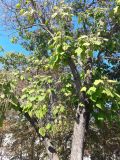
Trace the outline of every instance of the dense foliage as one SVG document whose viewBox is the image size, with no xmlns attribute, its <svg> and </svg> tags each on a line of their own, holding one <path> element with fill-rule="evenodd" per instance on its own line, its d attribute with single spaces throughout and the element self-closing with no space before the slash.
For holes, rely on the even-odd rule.
<svg viewBox="0 0 120 160">
<path fill-rule="evenodd" d="M 31 53 L 28 57 L 20 53 L 8 53 L 0 59 L 2 66 L 0 73 L 0 102 L 0 116 L 1 122 L 5 119 L 5 111 L 13 109 L 26 117 L 26 120 L 30 122 L 41 142 L 44 146 L 48 155 L 52 160 L 67 159 L 71 156 L 71 160 L 82 160 L 84 147 L 85 143 L 85 136 L 90 136 L 88 129 L 94 127 L 101 128 L 109 124 L 107 127 L 110 129 L 110 124 L 114 126 L 119 123 L 120 97 L 119 67 L 120 37 L 120 0 L 112 1 L 81 1 L 77 0 L 67 1 L 49 1 L 19 0 L 16 5 L 14 4 L 8 12 L 14 11 L 11 20 L 15 19 L 13 24 L 19 34 L 17 37 L 13 37 L 11 41 L 14 43 L 20 43 Z M 99 135 L 97 131 L 91 130 L 97 136 Z M 91 141 L 89 148 L 93 149 Z M 3 6 L 6 1 L 2 1 Z"/>
</svg>

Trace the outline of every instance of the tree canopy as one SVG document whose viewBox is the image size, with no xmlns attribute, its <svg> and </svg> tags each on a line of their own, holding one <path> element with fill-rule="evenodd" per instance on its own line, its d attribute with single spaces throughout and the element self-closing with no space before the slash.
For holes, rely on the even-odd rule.
<svg viewBox="0 0 120 160">
<path fill-rule="evenodd" d="M 120 120 L 120 81 L 119 83 L 120 54 L 120 0 L 112 1 L 85 1 L 73 0 L 69 1 L 41 0 L 21 0 L 10 3 L 3 0 L 1 2 L 3 7 L 7 6 L 7 11 L 5 15 L 9 20 L 8 24 L 16 30 L 18 34 L 18 36 L 12 38 L 11 43 L 20 43 L 24 48 L 30 52 L 29 57 L 21 53 L 8 53 L 0 58 L 2 65 L 0 72 L 0 122 L 3 122 L 6 116 L 6 111 L 13 109 L 14 110 L 24 116 L 34 129 L 36 134 L 43 145 L 46 151 L 48 159 L 55 160 L 61 159 L 82 160 L 84 154 L 85 146 L 87 146 L 87 141 L 86 137 L 90 135 L 89 131 L 92 126 L 100 128 L 108 124 L 113 126 L 118 124 Z M 91 133 L 95 130 L 91 129 Z M 92 145 L 88 147 L 92 149 Z"/>
</svg>

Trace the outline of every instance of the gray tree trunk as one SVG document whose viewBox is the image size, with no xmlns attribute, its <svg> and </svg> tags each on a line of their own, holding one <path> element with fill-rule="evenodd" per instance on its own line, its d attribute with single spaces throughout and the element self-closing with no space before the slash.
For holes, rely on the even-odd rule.
<svg viewBox="0 0 120 160">
<path fill-rule="evenodd" d="M 76 88 L 76 93 L 79 98 L 80 102 L 85 106 L 83 107 L 77 108 L 76 113 L 76 120 L 74 126 L 73 136 L 72 143 L 71 156 L 70 160 L 83 160 L 84 145 L 85 139 L 85 132 L 87 132 L 87 130 L 89 122 L 89 110 L 90 104 L 88 99 L 85 93 L 80 93 L 80 89 L 82 85 L 81 82 L 79 72 L 78 72 L 75 64 L 73 60 L 70 57 L 69 61 L 69 65 L 71 69 L 71 71 L 73 75 Z M 89 88 L 91 84 L 92 80 L 92 58 L 90 57 L 88 57 L 84 70 L 86 74 L 89 70 L 89 74 L 86 77 L 84 84 L 87 88 Z"/>
<path fill-rule="evenodd" d="M 86 114 L 85 108 L 82 108 L 79 114 L 78 120 L 75 122 L 74 127 L 73 138 L 72 143 L 71 156 L 70 160 L 83 160 L 84 143 L 85 136 L 86 122 L 86 118 L 85 114 Z"/>
</svg>

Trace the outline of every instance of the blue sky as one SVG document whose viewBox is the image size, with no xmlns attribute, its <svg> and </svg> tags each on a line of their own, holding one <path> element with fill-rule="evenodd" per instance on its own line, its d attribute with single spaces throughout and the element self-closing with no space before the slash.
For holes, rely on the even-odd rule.
<svg viewBox="0 0 120 160">
<path fill-rule="evenodd" d="M 7 52 L 17 52 L 15 53 L 19 52 L 24 54 L 27 55 L 29 54 L 29 52 L 25 50 L 22 46 L 18 44 L 14 44 L 10 42 L 10 39 L 15 36 L 16 36 L 16 34 L 14 30 L 12 31 L 13 30 L 9 30 L 2 26 L 0 26 L 0 45 L 4 50 L 6 52 L 2 53 L 4 52 L 0 52 L 0 56 L 2 56 Z M 77 19 L 75 16 L 73 19 L 73 23 L 75 24 L 74 29 L 78 28 L 79 26 L 78 22 L 77 24 L 76 21 L 77 23 Z"/>
<path fill-rule="evenodd" d="M 10 41 L 11 37 L 14 36 L 15 36 L 14 31 L 10 31 L 6 29 L 4 28 L 6 27 L 0 26 L 0 46 L 2 46 L 5 51 L 5 53 L 1 52 L 0 51 L 0 56 L 3 55 L 7 52 L 17 52 L 15 53 L 20 52 L 26 54 L 26 55 L 30 53 L 26 51 L 21 45 L 17 44 L 12 44 Z M 77 22 L 76 24 L 77 20 L 77 19 L 75 16 L 73 19 L 73 23 L 75 24 L 74 30 L 75 29 L 79 27 L 79 25 Z M 91 0 L 88 0 L 89 3 Z M 2 15 L 1 9 L 0 12 Z M 11 34 L 12 33 L 14 34 Z M 9 36 L 10 35 L 12 36 Z"/>
<path fill-rule="evenodd" d="M 29 54 L 28 53 L 21 45 L 17 44 L 12 44 L 10 41 L 11 37 L 16 35 L 14 33 L 13 31 L 10 31 L 6 29 L 1 26 L 0 27 L 0 46 L 2 46 L 6 53 L 7 52 L 20 52 L 25 54 Z M 5 54 L 2 52 L 0 52 L 0 56 L 3 55 Z"/>
</svg>

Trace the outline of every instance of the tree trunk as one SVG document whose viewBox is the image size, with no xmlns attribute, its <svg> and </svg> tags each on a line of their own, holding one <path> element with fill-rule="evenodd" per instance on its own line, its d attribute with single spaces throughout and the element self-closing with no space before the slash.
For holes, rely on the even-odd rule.
<svg viewBox="0 0 120 160">
<path fill-rule="evenodd" d="M 85 137 L 86 121 L 87 121 L 86 118 L 87 118 L 86 115 L 86 109 L 84 108 L 83 107 L 79 113 L 79 116 L 77 120 L 74 125 L 74 129 L 73 136 L 72 145 L 71 156 L 70 160 L 83 160 L 84 143 Z"/>
<path fill-rule="evenodd" d="M 87 134 L 87 130 L 88 128 L 90 115 L 89 111 L 90 103 L 85 93 L 80 93 L 80 89 L 82 85 L 81 82 L 79 73 L 73 60 L 70 57 L 69 61 L 69 65 L 71 69 L 71 71 L 73 75 L 76 88 L 76 92 L 78 97 L 79 97 L 80 102 L 85 106 L 83 107 L 78 106 L 77 110 L 76 111 L 76 120 L 74 126 L 73 136 L 72 143 L 71 156 L 70 160 L 83 160 L 84 147 L 85 137 L 85 131 Z M 90 57 L 88 57 L 85 67 L 84 72 L 86 73 L 86 77 L 84 83 L 84 85 L 88 88 L 89 88 L 92 82 L 92 58 Z"/>
</svg>

